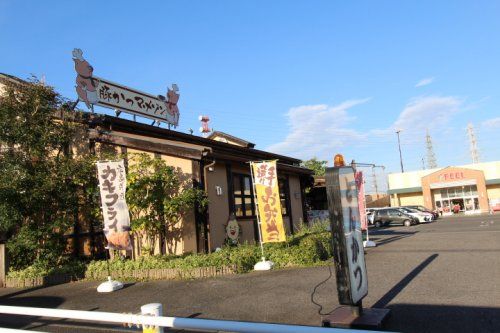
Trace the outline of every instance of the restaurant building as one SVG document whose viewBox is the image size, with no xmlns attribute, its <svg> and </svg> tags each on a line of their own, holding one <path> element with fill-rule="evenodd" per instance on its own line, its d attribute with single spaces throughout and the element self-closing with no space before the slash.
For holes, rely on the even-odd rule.
<svg viewBox="0 0 500 333">
<path fill-rule="evenodd" d="M 81 125 L 74 145 L 71 149 L 74 155 L 90 153 L 99 156 L 109 156 L 109 152 L 124 156 L 136 153 L 145 153 L 163 160 L 182 174 L 192 186 L 205 191 L 209 202 L 208 207 L 203 213 L 195 208 L 183 217 L 180 223 L 171 228 L 167 239 L 161 239 L 154 252 L 158 254 L 174 254 L 210 252 L 223 245 L 227 239 L 226 226 L 231 215 L 235 215 L 240 231 L 239 243 L 254 243 L 258 241 L 257 216 L 249 162 L 254 161 L 277 160 L 277 174 L 282 213 L 285 230 L 288 235 L 294 234 L 300 224 L 306 222 L 304 189 L 312 184 L 312 170 L 300 166 L 301 160 L 256 149 L 255 144 L 222 132 L 213 132 L 207 138 L 113 116 L 77 111 L 72 111 L 79 114 L 78 121 Z M 85 221 L 76 217 L 72 231 L 67 234 L 73 254 L 82 255 L 103 256 L 105 252 L 105 241 L 102 229 L 102 221 Z M 27 84 L 16 77 L 0 73 L 0 91 L 5 80 Z M 141 245 L 135 238 L 132 256 L 141 255 Z M 125 160 L 125 167 L 129 161 Z"/>
<path fill-rule="evenodd" d="M 391 206 L 421 205 L 433 210 L 442 210 L 444 215 L 452 214 L 453 207 L 457 207 L 461 213 L 469 214 L 478 213 L 483 213 L 500 209 L 500 161 L 490 162 L 423 170 L 401 173 L 393 173 L 388 175 L 388 183 Z"/>
<path fill-rule="evenodd" d="M 170 165 L 181 170 L 183 174 L 191 179 L 193 185 L 205 190 L 209 200 L 208 209 L 202 214 L 193 208 L 192 212 L 183 218 L 181 225 L 176 226 L 175 238 L 161 240 L 157 253 L 170 253 L 169 249 L 175 249 L 175 254 L 209 252 L 223 246 L 226 239 L 226 225 L 231 214 L 235 215 L 241 231 L 240 243 L 253 243 L 258 241 L 256 210 L 249 161 L 277 160 L 277 171 L 282 214 L 286 232 L 289 236 L 294 233 L 299 225 L 306 221 L 304 194 L 305 188 L 312 183 L 312 171 L 300 166 L 301 160 L 256 149 L 252 143 L 221 132 L 215 132 L 206 138 L 106 115 L 88 114 L 86 138 L 90 149 L 97 154 L 101 151 L 113 150 L 123 154 L 148 153 L 164 160 Z M 91 241 L 89 232 L 74 236 L 80 239 L 82 251 L 88 253 Z M 138 246 L 133 251 L 140 251 Z"/>
</svg>

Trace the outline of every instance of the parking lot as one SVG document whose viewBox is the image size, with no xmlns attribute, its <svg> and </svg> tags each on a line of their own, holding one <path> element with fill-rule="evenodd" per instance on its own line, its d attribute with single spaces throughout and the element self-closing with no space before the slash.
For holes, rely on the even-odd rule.
<svg viewBox="0 0 500 333">
<path fill-rule="evenodd" d="M 363 300 L 364 307 L 386 307 L 392 310 L 387 330 L 406 332 L 500 332 L 500 215 L 492 215 L 441 218 L 436 222 L 407 227 L 395 227 L 371 229 L 371 237 L 379 246 L 365 250 L 369 283 L 369 295 Z M 96 293 L 97 282 L 80 282 L 32 290 L 0 289 L 0 303 L 4 305 L 16 305 L 117 312 L 138 312 L 140 305 L 155 302 L 163 303 L 165 315 L 173 316 L 287 323 L 307 325 L 321 325 L 320 309 L 313 301 L 322 306 L 321 313 L 328 313 L 338 306 L 334 271 L 327 266 L 309 268 L 289 269 L 267 272 L 257 272 L 241 275 L 201 280 L 183 281 L 162 281 L 132 284 L 120 291 L 105 295 Z M 42 331 L 83 330 L 89 324 L 31 318 L 9 317 L 1 316 L 0 326 L 35 328 Z M 95 330 L 113 327 L 97 325 Z"/>
</svg>

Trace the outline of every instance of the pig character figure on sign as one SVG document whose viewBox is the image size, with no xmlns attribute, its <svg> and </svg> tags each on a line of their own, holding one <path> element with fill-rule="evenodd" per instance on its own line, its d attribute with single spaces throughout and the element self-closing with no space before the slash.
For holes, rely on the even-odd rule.
<svg viewBox="0 0 500 333">
<path fill-rule="evenodd" d="M 83 57 L 83 53 L 81 49 L 77 49 L 75 48 L 72 53 L 75 65 L 75 69 L 77 73 L 76 82 L 77 86 L 75 87 L 78 94 L 80 100 L 84 102 L 89 109 L 91 109 L 93 104 L 96 104 L 98 101 L 97 89 L 98 85 L 98 80 L 92 77 L 93 73 L 93 68 Z"/>
<path fill-rule="evenodd" d="M 179 100 L 180 96 L 178 87 L 176 84 L 172 84 L 172 89 L 168 88 L 167 89 L 166 97 L 158 94 L 158 98 L 164 102 L 166 106 L 167 110 L 167 120 L 176 126 L 178 124 L 179 118 L 180 113 L 177 104 Z"/>
</svg>

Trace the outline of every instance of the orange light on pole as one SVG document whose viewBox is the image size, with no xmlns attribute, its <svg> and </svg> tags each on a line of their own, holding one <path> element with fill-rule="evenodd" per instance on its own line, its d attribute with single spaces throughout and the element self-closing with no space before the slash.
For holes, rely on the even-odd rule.
<svg viewBox="0 0 500 333">
<path fill-rule="evenodd" d="M 343 155 L 339 154 L 336 154 L 334 158 L 334 167 L 338 167 L 345 166 L 345 164 Z"/>
</svg>

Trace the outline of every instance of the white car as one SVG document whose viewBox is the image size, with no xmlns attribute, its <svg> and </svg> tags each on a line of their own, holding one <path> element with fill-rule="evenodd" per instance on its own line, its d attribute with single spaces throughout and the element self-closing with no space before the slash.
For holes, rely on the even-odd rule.
<svg viewBox="0 0 500 333">
<path fill-rule="evenodd" d="M 421 223 L 431 222 L 433 219 L 433 215 L 430 213 L 420 211 L 415 209 L 403 207 L 398 207 L 399 210 L 403 212 L 412 216 L 416 217 L 419 221 Z"/>
</svg>

